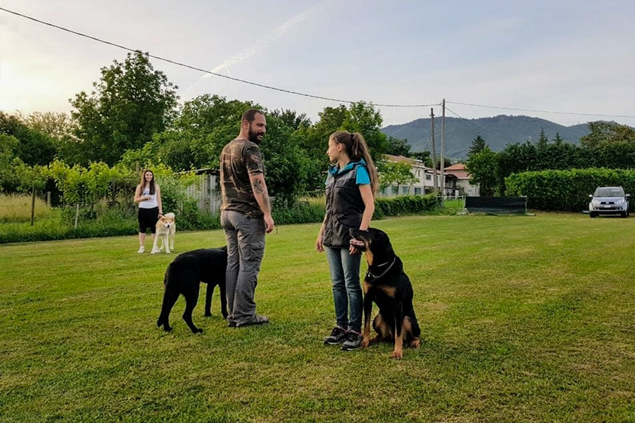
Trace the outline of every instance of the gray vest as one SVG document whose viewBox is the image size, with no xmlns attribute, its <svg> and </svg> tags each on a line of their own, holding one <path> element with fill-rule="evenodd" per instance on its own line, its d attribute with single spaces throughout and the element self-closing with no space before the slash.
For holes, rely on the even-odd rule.
<svg viewBox="0 0 635 423">
<path fill-rule="evenodd" d="M 357 167 L 363 164 L 354 164 L 353 168 L 344 172 L 335 174 L 329 173 L 326 184 L 326 215 L 325 226 L 323 236 L 323 244 L 328 247 L 344 247 L 348 248 L 350 239 L 349 228 L 359 229 L 365 207 L 359 188 L 356 182 L 356 171 Z"/>
</svg>

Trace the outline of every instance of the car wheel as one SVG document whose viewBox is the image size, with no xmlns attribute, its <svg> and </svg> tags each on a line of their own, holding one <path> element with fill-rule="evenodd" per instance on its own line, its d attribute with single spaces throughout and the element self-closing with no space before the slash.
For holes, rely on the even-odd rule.
<svg viewBox="0 0 635 423">
<path fill-rule="evenodd" d="M 590 217 L 590 218 L 594 218 L 598 215 L 596 213 L 592 212 L 589 213 Z"/>
<path fill-rule="evenodd" d="M 622 212 L 621 216 L 624 218 L 627 218 L 629 215 L 629 213 L 627 212 Z"/>
</svg>

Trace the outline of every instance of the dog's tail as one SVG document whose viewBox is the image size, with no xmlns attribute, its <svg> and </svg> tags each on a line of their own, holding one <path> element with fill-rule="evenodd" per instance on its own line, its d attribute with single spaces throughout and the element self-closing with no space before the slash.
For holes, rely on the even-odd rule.
<svg viewBox="0 0 635 423">
<path fill-rule="evenodd" d="M 164 281 L 164 293 L 161 313 L 156 324 L 159 327 L 163 326 L 165 331 L 169 331 L 172 329 L 169 325 L 169 317 L 171 310 L 178 298 L 180 294 L 179 290 L 177 288 L 179 285 L 177 280 L 175 280 L 178 276 L 178 272 L 174 272 L 173 264 L 170 264 L 165 274 Z"/>
</svg>

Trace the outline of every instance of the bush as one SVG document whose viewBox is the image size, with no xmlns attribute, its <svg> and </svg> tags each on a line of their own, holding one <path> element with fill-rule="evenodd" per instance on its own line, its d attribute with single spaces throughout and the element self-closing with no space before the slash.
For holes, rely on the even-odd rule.
<svg viewBox="0 0 635 423">
<path fill-rule="evenodd" d="M 301 201 L 290 207 L 286 207 L 274 208 L 273 213 L 274 222 L 278 225 L 291 224 L 314 223 L 320 222 L 323 220 L 325 212 L 325 206 L 322 204 L 311 203 L 306 201 Z"/>
<path fill-rule="evenodd" d="M 178 230 L 212 230 L 221 228 L 220 221 L 220 217 L 200 210 L 198 208 L 195 200 L 190 200 L 182 203 L 180 210 L 175 213 L 176 217 L 176 222 Z"/>
<path fill-rule="evenodd" d="M 418 214 L 434 212 L 438 210 L 440 206 L 438 198 L 432 195 L 424 196 L 403 196 L 386 198 L 380 197 L 375 200 L 375 212 L 373 216 L 373 220 L 379 220 L 385 217 L 392 216 L 398 216 Z M 323 220 L 325 212 L 325 200 L 322 196 L 321 198 L 313 198 L 297 203 L 291 208 L 274 208 L 273 218 L 277 224 L 317 223 Z"/>
<path fill-rule="evenodd" d="M 388 198 L 377 198 L 375 202 L 375 213 L 372 219 L 380 219 L 386 216 L 399 216 L 426 213 L 436 211 L 439 209 L 440 205 L 439 199 L 433 195 L 427 195 L 423 196 L 403 196 Z"/>
<path fill-rule="evenodd" d="M 626 192 L 635 194 L 635 170 L 602 169 L 593 169 L 555 170 L 518 173 L 505 178 L 506 196 L 526 196 L 528 208 L 542 210 L 567 211 L 577 212 L 588 209 L 589 197 L 598 186 L 622 186 Z"/>
</svg>

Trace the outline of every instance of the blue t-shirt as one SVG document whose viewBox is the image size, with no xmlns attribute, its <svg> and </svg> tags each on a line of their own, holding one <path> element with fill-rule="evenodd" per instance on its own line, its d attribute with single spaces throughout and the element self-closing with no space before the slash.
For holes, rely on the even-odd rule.
<svg viewBox="0 0 635 423">
<path fill-rule="evenodd" d="M 371 183 L 369 174 L 367 170 L 365 160 L 361 159 L 357 162 L 349 162 L 343 169 L 339 169 L 337 166 L 333 166 L 328 170 L 332 174 L 341 173 L 348 170 L 352 169 L 358 163 L 362 165 L 356 167 L 356 185 L 367 185 Z"/>
</svg>

